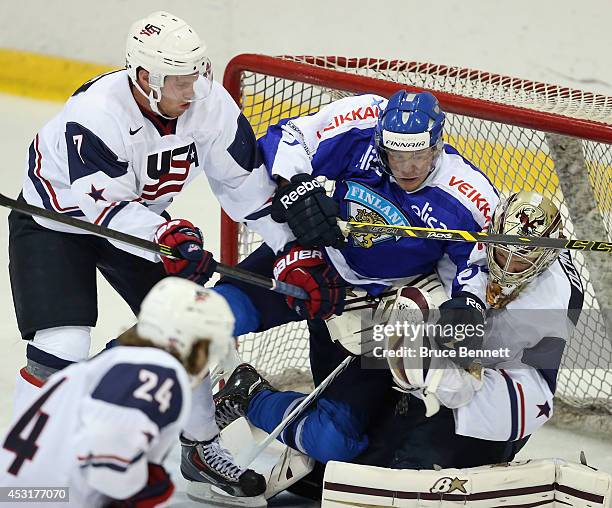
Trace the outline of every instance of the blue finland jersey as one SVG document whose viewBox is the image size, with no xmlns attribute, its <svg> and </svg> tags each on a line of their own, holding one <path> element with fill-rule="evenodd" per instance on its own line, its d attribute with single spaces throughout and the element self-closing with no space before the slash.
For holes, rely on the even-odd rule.
<svg viewBox="0 0 612 508">
<path fill-rule="evenodd" d="M 381 171 L 374 144 L 374 130 L 379 112 L 386 106 L 386 100 L 373 94 L 337 100 L 314 115 L 283 121 L 272 127 L 259 141 L 266 166 L 272 175 L 290 179 L 294 174 L 307 173 L 336 181 L 333 197 L 339 202 L 341 217 L 346 220 L 384 224 L 478 231 L 487 226 L 498 200 L 497 192 L 485 175 L 449 145 L 445 146 L 433 170 L 417 191 L 405 192 L 391 176 Z M 486 264 L 484 248 L 465 243 L 409 238 L 399 238 L 388 235 L 357 234 L 350 237 L 348 245 L 340 250 L 326 248 L 328 258 L 347 282 L 366 287 L 375 294 L 388 285 L 401 283 L 402 279 L 437 269 L 443 281 L 452 285 L 452 292 L 469 291 L 484 299 L 484 277 L 476 277 Z"/>
</svg>

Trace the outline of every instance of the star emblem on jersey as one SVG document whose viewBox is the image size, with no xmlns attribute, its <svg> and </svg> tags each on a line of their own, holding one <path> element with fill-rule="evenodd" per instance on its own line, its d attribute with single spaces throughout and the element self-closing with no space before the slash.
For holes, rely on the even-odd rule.
<svg viewBox="0 0 612 508">
<path fill-rule="evenodd" d="M 87 194 L 96 202 L 100 200 L 105 201 L 107 200 L 103 197 L 103 193 L 105 189 L 104 188 L 98 189 L 96 189 L 92 184 L 91 187 L 91 191 Z"/>
<path fill-rule="evenodd" d="M 538 413 L 537 417 L 539 417 L 543 415 L 549 418 L 551 409 L 549 404 L 547 400 L 544 404 L 536 405 L 539 409 L 539 413 Z"/>
</svg>

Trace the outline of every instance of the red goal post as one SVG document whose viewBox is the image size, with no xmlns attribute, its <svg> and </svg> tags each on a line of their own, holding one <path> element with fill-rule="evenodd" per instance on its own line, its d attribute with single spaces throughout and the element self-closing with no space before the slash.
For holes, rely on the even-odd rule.
<svg viewBox="0 0 612 508">
<path fill-rule="evenodd" d="M 537 190 L 552 198 L 561 209 L 567 234 L 578 238 L 612 240 L 612 97 L 479 71 L 441 65 L 370 58 L 350 58 L 335 56 L 271 56 L 244 54 L 231 59 L 226 69 L 223 83 L 249 120 L 258 138 L 265 133 L 269 125 L 287 117 L 309 114 L 338 98 L 359 93 L 375 93 L 388 97 L 400 88 L 416 91 L 427 89 L 435 94 L 447 115 L 444 140 L 452 144 L 468 159 L 485 172 L 503 194 L 522 189 Z M 609 314 L 612 307 L 612 270 L 607 256 L 577 253 L 576 262 L 586 290 L 586 312 L 566 349 L 563 371 L 559 375 L 559 393 L 563 401 L 577 407 L 596 407 L 599 412 L 612 409 L 612 349 Z M 277 329 L 263 336 L 250 335 L 242 340 L 242 357 L 272 375 L 289 370 L 308 372 L 308 346 L 306 332 L 292 325 L 285 329 Z M 254 249 L 260 240 L 223 214 L 221 229 L 221 261 L 233 265 Z M 607 317 L 597 309 L 608 309 Z"/>
</svg>

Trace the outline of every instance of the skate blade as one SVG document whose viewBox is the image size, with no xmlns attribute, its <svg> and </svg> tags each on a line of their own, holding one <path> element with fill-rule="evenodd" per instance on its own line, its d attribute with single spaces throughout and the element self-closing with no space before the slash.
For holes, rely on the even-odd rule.
<svg viewBox="0 0 612 508">
<path fill-rule="evenodd" d="M 187 481 L 187 487 L 186 492 L 188 497 L 193 500 L 208 505 L 212 505 L 224 507 L 232 507 L 234 506 L 252 508 L 263 508 L 267 507 L 267 501 L 263 495 L 248 497 L 243 497 L 231 496 L 224 491 L 210 484 L 203 482 Z"/>
</svg>

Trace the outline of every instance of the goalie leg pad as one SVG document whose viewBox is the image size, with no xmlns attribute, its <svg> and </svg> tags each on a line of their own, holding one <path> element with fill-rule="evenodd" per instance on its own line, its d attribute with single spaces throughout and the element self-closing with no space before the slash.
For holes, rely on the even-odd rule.
<svg viewBox="0 0 612 508">
<path fill-rule="evenodd" d="M 446 501 L 453 505 L 481 507 L 486 506 L 571 506 L 583 508 L 607 507 L 612 497 L 612 476 L 580 464 L 575 464 L 559 459 L 541 459 L 464 469 L 420 470 L 398 470 L 334 462 L 328 464 L 325 472 L 322 508 L 369 505 L 382 507 L 409 506 L 439 506 Z"/>
</svg>

